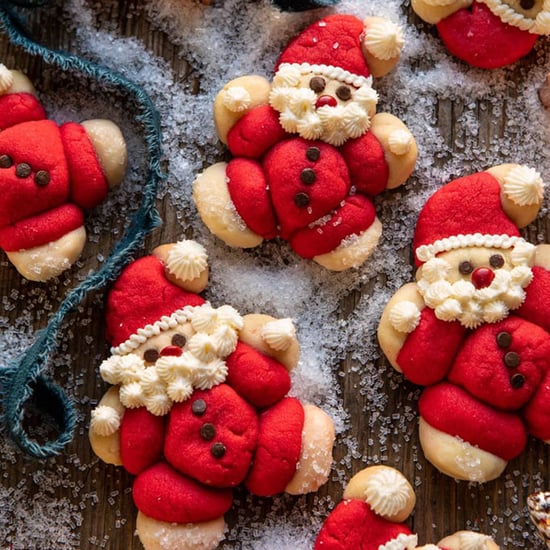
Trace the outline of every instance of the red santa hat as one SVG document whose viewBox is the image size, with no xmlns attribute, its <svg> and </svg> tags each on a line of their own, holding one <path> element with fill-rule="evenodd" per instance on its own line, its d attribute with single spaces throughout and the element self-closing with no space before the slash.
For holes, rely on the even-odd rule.
<svg viewBox="0 0 550 550">
<path fill-rule="evenodd" d="M 427 202 L 420 213 L 415 232 L 413 244 L 417 266 L 443 252 L 464 247 L 483 246 L 495 248 L 512 248 L 519 242 L 524 242 L 517 225 L 508 216 L 503 208 L 502 193 L 517 206 L 532 206 L 541 202 L 543 184 L 537 171 L 518 165 L 508 173 L 502 186 L 490 172 L 482 172 L 454 180 L 436 191 Z"/>
<path fill-rule="evenodd" d="M 388 21 L 373 23 L 367 29 L 363 22 L 354 16 L 336 14 L 327 17 L 309 26 L 290 43 L 280 56 L 276 66 L 276 73 L 299 69 L 301 74 L 317 74 L 326 76 L 357 87 L 373 84 L 364 51 L 367 46 L 366 41 L 370 44 L 369 51 L 374 44 L 374 54 L 381 58 L 385 55 L 389 58 L 399 54 L 402 43 L 399 27 Z"/>
<path fill-rule="evenodd" d="M 111 353 L 122 355 L 130 352 L 151 337 L 185 322 L 188 318 L 183 309 L 187 306 L 199 306 L 205 303 L 199 295 L 185 290 L 169 281 L 165 275 L 165 268 L 163 262 L 155 256 L 146 256 L 130 264 L 123 272 L 112 288 L 107 301 L 106 324 L 107 337 L 112 346 Z"/>
</svg>

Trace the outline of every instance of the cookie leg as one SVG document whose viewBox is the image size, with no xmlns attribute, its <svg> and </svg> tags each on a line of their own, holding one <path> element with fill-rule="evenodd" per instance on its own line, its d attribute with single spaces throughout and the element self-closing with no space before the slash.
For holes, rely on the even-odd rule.
<svg viewBox="0 0 550 550">
<path fill-rule="evenodd" d="M 230 246 L 244 248 L 251 248 L 257 246 L 263 241 L 262 237 L 250 229 L 238 213 L 230 195 L 227 183 L 226 169 L 228 165 L 224 163 L 218 163 L 211 166 L 198 176 L 193 185 L 193 197 L 199 213 L 203 221 L 210 231 Z"/>
<path fill-rule="evenodd" d="M 204 522 L 179 524 L 156 520 L 138 511 L 136 522 L 136 531 L 142 544 L 146 550 L 215 550 L 223 539 L 227 527 L 223 517 Z"/>
<path fill-rule="evenodd" d="M 68 233 L 62 237 L 56 240 L 43 245 L 27 249 L 14 251 L 6 251 L 6 255 L 21 275 L 27 279 L 33 281 L 44 282 L 59 275 L 70 267 L 77 259 L 80 255 L 84 247 L 86 240 L 86 233 L 83 226 Z"/>
</svg>

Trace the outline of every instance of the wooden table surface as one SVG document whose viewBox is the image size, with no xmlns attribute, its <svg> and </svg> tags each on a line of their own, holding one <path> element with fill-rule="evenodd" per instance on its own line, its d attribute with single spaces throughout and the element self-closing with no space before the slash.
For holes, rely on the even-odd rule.
<svg viewBox="0 0 550 550">
<path fill-rule="evenodd" d="M 418 389 L 392 374 L 382 358 L 373 366 L 386 372 L 381 386 L 376 388 L 387 414 L 384 440 L 369 413 L 370 392 L 361 367 L 350 352 L 334 369 L 341 409 L 349 414 L 336 442 L 334 475 L 318 495 L 299 498 L 253 499 L 239 492 L 235 509 L 227 516 L 231 529 L 225 548 L 293 548 L 293 537 L 301 530 L 295 525 L 310 525 L 310 540 L 329 508 L 341 498 L 343 482 L 367 463 L 382 461 L 400 468 L 413 483 L 417 492 L 416 512 L 409 522 L 423 543 L 436 542 L 444 535 L 458 529 L 473 528 L 493 535 L 502 548 L 542 548 L 526 516 L 525 497 L 548 482 L 549 447 L 531 439 L 526 452 L 511 462 L 502 478 L 482 486 L 454 481 L 440 474 L 422 458 L 415 429 Z M 103 309 L 104 291 L 88 296 L 66 323 L 59 348 L 52 362 L 51 373 L 76 398 L 80 427 L 64 455 L 42 462 L 25 458 L 8 442 L 2 443 L 0 459 L 0 549 L 107 548 L 113 550 L 137 550 L 142 547 L 134 534 L 135 509 L 130 495 L 131 476 L 94 458 L 87 441 L 87 426 L 90 410 L 106 388 L 97 375 L 97 367 L 109 352 L 104 340 Z M 5 359 L 32 342 L 34 331 L 42 328 L 67 291 L 101 263 L 101 259 L 124 224 L 124 216 L 109 216 L 109 224 L 93 235 L 77 268 L 55 281 L 43 285 L 24 281 L 0 254 L 0 293 L 3 299 L 0 315 L 0 351 Z M 181 81 L 199 91 L 201 74 L 181 55 L 169 36 L 152 25 L 141 0 L 104 0 L 88 4 L 92 18 L 81 23 L 119 36 L 139 38 L 148 50 L 166 61 Z M 4 35 L 0 35 L 0 59 L 6 66 L 19 68 L 28 74 L 49 108 L 68 96 L 73 85 L 83 94 L 91 83 L 73 75 L 66 75 L 11 45 Z M 79 42 L 60 2 L 57 7 L 39 10 L 29 16 L 30 26 L 38 41 L 50 47 L 74 51 Z M 449 150 L 461 148 L 459 120 L 465 109 L 464 103 L 442 95 L 437 104 L 435 125 Z M 479 145 L 501 137 L 507 121 L 505 108 L 498 112 L 485 108 L 488 103 L 475 100 L 474 112 L 479 126 Z M 166 223 L 149 237 L 143 251 L 181 236 L 168 194 L 157 204 Z M 356 285 L 352 292 L 342 294 L 338 307 L 344 320 L 379 281 L 375 278 Z M 270 527 L 283 534 L 285 517 L 293 527 L 286 543 L 266 543 L 263 532 Z M 531 238 L 548 236 L 547 220 L 543 216 L 528 230 Z M 509 74 L 523 82 L 525 64 L 537 62 L 534 53 Z M 408 243 L 403 243 L 402 257 L 410 263 Z M 103 106 L 110 103 L 106 94 L 100 91 L 99 100 Z M 116 114 L 122 105 L 120 98 L 111 107 Z M 144 146 L 137 139 L 130 144 L 140 150 Z M 99 208 L 94 226 L 106 211 Z M 410 14 L 409 20 L 416 25 L 419 21 Z M 70 112 L 61 117 L 80 116 Z"/>
</svg>

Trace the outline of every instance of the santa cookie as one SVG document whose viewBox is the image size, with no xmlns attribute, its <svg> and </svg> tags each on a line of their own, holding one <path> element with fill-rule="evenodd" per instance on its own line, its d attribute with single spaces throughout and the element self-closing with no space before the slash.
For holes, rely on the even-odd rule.
<svg viewBox="0 0 550 550">
<path fill-rule="evenodd" d="M 79 257 L 86 240 L 83 215 L 83 210 L 92 208 L 104 199 L 109 189 L 121 181 L 126 169 L 126 145 L 119 128 L 108 120 L 89 120 L 81 123 L 69 122 L 59 126 L 52 121 L 48 120 L 31 84 L 25 76 L 0 64 L 0 246 L 17 270 L 26 278 L 35 281 L 45 281 L 62 273 Z"/>
<path fill-rule="evenodd" d="M 399 186 L 410 176 L 416 162 L 417 150 L 413 136 L 400 120 L 387 113 L 376 114 L 377 94 L 372 85 L 372 77 L 384 75 L 397 64 L 403 43 L 401 30 L 390 21 L 377 17 L 369 17 L 362 21 L 350 15 L 331 15 L 311 25 L 293 40 L 278 59 L 272 84 L 261 76 L 244 76 L 230 82 L 216 95 L 214 114 L 218 134 L 233 156 L 229 163 L 217 163 L 200 174 L 194 184 L 194 199 L 201 218 L 211 231 L 229 245 L 237 247 L 255 247 L 264 240 L 279 237 L 288 241 L 295 252 L 330 269 L 339 271 L 362 264 L 373 251 L 382 232 L 371 198 L 387 189 Z"/>
<path fill-rule="evenodd" d="M 507 164 L 449 182 L 433 194 L 420 213 L 414 236 L 414 253 L 418 269 L 415 282 L 402 287 L 389 302 L 381 318 L 378 334 L 381 346 L 391 364 L 412 382 L 426 387 L 419 400 L 420 440 L 427 459 L 443 472 L 458 479 L 484 482 L 498 477 L 511 459 L 519 455 L 525 447 L 528 435 L 550 441 L 550 317 L 547 306 L 550 296 L 550 245 L 531 245 L 520 234 L 519 228 L 526 226 L 537 216 L 543 198 L 543 184 L 536 170 L 521 165 Z"/>
<path fill-rule="evenodd" d="M 327 480 L 331 465 L 334 429 L 331 419 L 317 407 L 287 396 L 291 384 L 289 372 L 298 364 L 299 347 L 291 320 L 256 314 L 242 316 L 228 304 L 215 309 L 198 295 L 206 286 L 208 275 L 205 249 L 193 240 L 156 248 L 152 255 L 137 260 L 126 268 L 110 292 L 107 305 L 107 333 L 112 345 L 112 356 L 101 364 L 100 373 L 105 382 L 113 384 L 91 414 L 90 441 L 95 453 L 106 462 L 121 465 L 135 477 L 132 495 L 138 509 L 137 530 L 145 549 L 214 549 L 224 537 L 224 515 L 233 504 L 232 488 L 243 483 L 254 495 L 269 496 L 285 492 L 297 495 L 315 491 Z"/>
<path fill-rule="evenodd" d="M 439 35 L 449 52 L 473 66 L 486 69 L 502 67 L 513 63 L 530 52 L 539 36 L 550 34 L 550 3 L 546 0 L 412 0 L 412 8 L 425 21 L 436 25 Z"/>
<path fill-rule="evenodd" d="M 350 480 L 343 494 L 343 499 L 324 522 L 314 546 L 314 550 L 495 550 L 499 548 L 489 536 L 469 531 L 460 531 L 442 540 L 436 545 L 417 546 L 419 537 L 411 531 L 405 522 L 413 510 L 416 499 L 412 487 L 405 477 L 396 469 L 386 466 L 370 466 L 361 471 Z"/>
</svg>

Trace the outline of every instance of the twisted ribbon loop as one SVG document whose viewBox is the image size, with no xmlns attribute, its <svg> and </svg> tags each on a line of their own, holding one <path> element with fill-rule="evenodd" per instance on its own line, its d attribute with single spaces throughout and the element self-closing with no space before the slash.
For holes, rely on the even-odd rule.
<svg viewBox="0 0 550 550">
<path fill-rule="evenodd" d="M 76 422 L 75 407 L 62 388 L 43 374 L 57 346 L 58 333 L 66 315 L 76 307 L 90 291 L 101 289 L 108 282 L 116 279 L 133 254 L 143 243 L 144 237 L 162 222 L 154 205 L 159 183 L 165 176 L 161 164 L 162 153 L 159 115 L 147 93 L 138 85 L 115 71 L 65 52 L 52 50 L 33 41 L 25 29 L 23 20 L 14 12 L 13 5 L 34 8 L 51 4 L 51 0 L 0 0 L 0 30 L 6 33 L 10 41 L 30 54 L 42 57 L 46 63 L 57 66 L 64 71 L 77 72 L 123 90 L 134 98 L 140 113 L 136 118 L 144 127 L 146 144 L 148 151 L 148 176 L 143 188 L 140 208 L 133 216 L 127 229 L 100 269 L 91 275 L 68 293 L 58 309 L 49 320 L 46 328 L 38 333 L 32 345 L 20 356 L 6 365 L 0 365 L 0 396 L 3 402 L 3 419 L 10 437 L 25 453 L 38 458 L 44 458 L 60 453 L 71 440 Z M 32 399 L 39 410 L 50 413 L 58 423 L 60 432 L 55 440 L 42 443 L 33 440 L 23 422 L 26 404 Z"/>
</svg>

